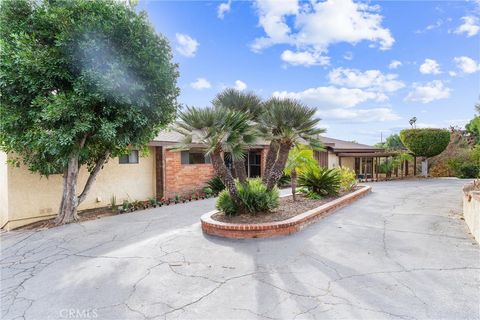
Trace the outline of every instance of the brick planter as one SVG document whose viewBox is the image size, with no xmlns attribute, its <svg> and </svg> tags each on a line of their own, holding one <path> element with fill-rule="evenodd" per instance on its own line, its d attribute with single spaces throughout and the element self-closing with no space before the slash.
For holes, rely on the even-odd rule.
<svg viewBox="0 0 480 320">
<path fill-rule="evenodd" d="M 347 205 L 368 194 L 371 190 L 371 186 L 363 186 L 358 190 L 313 209 L 286 220 L 274 222 L 251 224 L 227 223 L 214 220 L 211 217 L 218 211 L 212 211 L 203 215 L 201 218 L 202 229 L 206 234 L 230 238 L 262 238 L 289 235 L 298 231 L 304 227 L 316 221 Z"/>
</svg>

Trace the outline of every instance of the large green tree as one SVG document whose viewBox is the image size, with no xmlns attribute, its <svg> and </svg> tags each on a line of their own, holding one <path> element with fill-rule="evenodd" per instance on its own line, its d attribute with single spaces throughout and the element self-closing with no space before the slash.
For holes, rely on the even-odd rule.
<svg viewBox="0 0 480 320">
<path fill-rule="evenodd" d="M 422 175 L 427 176 L 428 174 L 428 158 L 438 155 L 443 152 L 450 142 L 450 131 L 443 129 L 426 128 L 424 129 L 405 129 L 400 132 L 400 137 L 404 145 L 416 156 L 424 157 L 424 161 L 422 165 Z"/>
<path fill-rule="evenodd" d="M 6 152 L 17 154 L 19 162 L 23 162 L 30 170 L 46 176 L 57 173 L 63 173 L 63 192 L 57 219 L 58 224 L 71 222 L 77 218 L 77 207 L 85 198 L 96 177 L 108 159 L 128 152 L 129 147 L 142 148 L 167 124 L 173 120 L 176 115 L 178 90 L 176 83 L 178 68 L 172 61 L 172 55 L 168 40 L 156 32 L 148 21 L 145 13 L 136 13 L 130 6 L 114 0 L 66 0 L 46 1 L 20 0 L 2 0 L 0 7 L 0 148 Z M 90 174 L 81 192 L 77 193 L 77 179 L 79 170 L 85 164 Z"/>
<path fill-rule="evenodd" d="M 467 131 L 475 141 L 476 145 L 480 145 L 480 100 L 475 105 L 475 109 L 479 114 L 479 115 L 475 115 L 475 117 L 466 125 L 466 129 Z"/>
</svg>

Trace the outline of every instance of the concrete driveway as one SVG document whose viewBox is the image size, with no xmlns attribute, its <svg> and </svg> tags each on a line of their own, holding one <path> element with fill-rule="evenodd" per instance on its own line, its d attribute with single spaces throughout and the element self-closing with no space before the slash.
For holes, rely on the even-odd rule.
<svg viewBox="0 0 480 320">
<path fill-rule="evenodd" d="M 450 179 L 415 181 L 401 181 L 372 184 L 374 193 L 291 236 L 272 239 L 230 240 L 204 236 L 200 230 L 199 216 L 214 207 L 213 199 L 123 215 L 36 232 L 10 232 L 1 235 L 1 261 L 2 319 L 312 319 L 479 319 L 480 275 L 480 252 L 461 217 L 461 188 L 465 181 Z"/>
</svg>

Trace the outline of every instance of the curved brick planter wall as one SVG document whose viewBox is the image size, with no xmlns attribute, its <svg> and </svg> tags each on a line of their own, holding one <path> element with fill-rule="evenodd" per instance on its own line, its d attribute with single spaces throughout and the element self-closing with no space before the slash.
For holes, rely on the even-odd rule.
<svg viewBox="0 0 480 320">
<path fill-rule="evenodd" d="M 314 209 L 308 211 L 286 220 L 277 222 L 253 224 L 236 224 L 217 221 L 210 217 L 218 211 L 212 211 L 203 215 L 201 219 L 202 230 L 209 235 L 231 238 L 258 238 L 282 236 L 297 232 L 305 226 L 353 202 L 372 191 L 370 186 L 365 186 L 360 189 Z"/>
<path fill-rule="evenodd" d="M 471 234 L 473 235 L 477 242 L 480 242 L 480 191 L 468 190 L 469 185 L 468 184 L 464 190 L 463 205 L 463 213 L 465 221 L 470 230 Z"/>
</svg>

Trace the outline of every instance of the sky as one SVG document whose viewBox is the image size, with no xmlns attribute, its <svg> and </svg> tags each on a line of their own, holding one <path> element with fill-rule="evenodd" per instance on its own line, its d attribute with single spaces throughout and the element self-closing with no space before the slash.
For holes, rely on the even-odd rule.
<svg viewBox="0 0 480 320">
<path fill-rule="evenodd" d="M 275 96 L 293 98 L 317 109 L 316 117 L 322 118 L 319 125 L 327 130 L 326 136 L 373 145 L 389 135 L 409 126 L 409 119 L 417 117 L 417 127 L 435 127 L 464 126 L 475 114 L 474 106 L 480 96 L 480 0 L 464 1 L 384 1 L 355 2 L 350 0 L 303 1 L 289 0 L 226 1 L 163 1 L 141 0 L 136 9 L 146 11 L 156 31 L 169 39 L 180 74 L 178 84 L 181 91 L 178 101 L 183 105 L 202 107 L 208 106 L 216 94 L 228 87 L 254 92 L 265 99 Z"/>
</svg>

